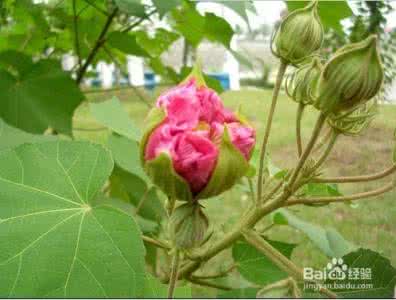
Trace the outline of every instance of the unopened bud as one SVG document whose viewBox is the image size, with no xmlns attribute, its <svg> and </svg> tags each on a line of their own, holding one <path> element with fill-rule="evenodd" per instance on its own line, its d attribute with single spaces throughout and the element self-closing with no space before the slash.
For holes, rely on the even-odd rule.
<svg viewBox="0 0 396 300">
<path fill-rule="evenodd" d="M 314 1 L 304 8 L 295 10 L 289 14 L 283 19 L 274 36 L 271 46 L 273 53 L 278 57 L 282 59 L 287 63 L 296 64 L 310 56 L 321 47 L 323 40 L 323 28 L 317 13 L 317 1 Z"/>
<path fill-rule="evenodd" d="M 357 106 L 366 102 L 375 96 L 380 89 L 383 79 L 383 69 L 377 47 L 377 41 L 376 36 L 371 36 L 361 42 L 347 45 L 338 50 L 333 57 L 325 65 L 318 84 L 316 107 L 326 114 L 349 110 Z"/>
<path fill-rule="evenodd" d="M 299 68 L 295 70 L 293 74 L 287 78 L 285 86 L 286 92 L 291 99 L 298 103 L 301 103 L 305 105 L 313 104 L 315 100 L 315 90 L 322 68 L 322 64 L 318 58 L 314 58 L 310 63 L 303 65 Z"/>
<path fill-rule="evenodd" d="M 208 220 L 206 216 L 203 212 L 200 205 L 196 202 L 194 203 L 187 203 L 180 206 L 175 209 L 171 216 L 169 223 L 170 237 L 175 246 L 180 249 L 188 249 L 196 247 L 200 245 L 204 240 L 205 234 L 207 230 L 208 226 Z"/>
</svg>

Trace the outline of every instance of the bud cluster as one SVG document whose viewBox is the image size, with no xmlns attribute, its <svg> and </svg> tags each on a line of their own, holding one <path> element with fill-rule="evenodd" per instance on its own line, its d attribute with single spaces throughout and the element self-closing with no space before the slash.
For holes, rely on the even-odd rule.
<svg viewBox="0 0 396 300">
<path fill-rule="evenodd" d="M 276 32 L 272 44 L 273 51 L 284 63 L 296 65 L 296 70 L 287 78 L 285 86 L 288 96 L 295 101 L 304 105 L 312 105 L 327 117 L 329 124 L 340 132 L 349 135 L 356 135 L 369 125 L 376 111 L 376 106 L 367 102 L 375 97 L 380 90 L 384 77 L 382 65 L 377 45 L 377 38 L 373 35 L 360 42 L 346 45 L 337 50 L 324 65 L 315 55 L 320 49 L 323 37 L 323 29 L 317 13 L 317 2 L 313 1 L 305 8 L 294 11 L 284 18 Z"/>
</svg>

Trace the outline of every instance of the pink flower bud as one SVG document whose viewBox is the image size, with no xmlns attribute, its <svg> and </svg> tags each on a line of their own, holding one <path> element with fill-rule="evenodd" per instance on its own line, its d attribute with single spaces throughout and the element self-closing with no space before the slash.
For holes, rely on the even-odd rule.
<svg viewBox="0 0 396 300">
<path fill-rule="evenodd" d="M 246 161 L 249 159 L 255 143 L 255 132 L 253 128 L 240 122 L 235 114 L 226 109 L 216 92 L 204 86 L 197 87 L 195 79 L 190 79 L 189 81 L 167 91 L 158 98 L 157 107 L 164 110 L 166 116 L 149 134 L 143 149 L 144 153 L 144 161 L 149 162 L 157 158 L 160 154 L 165 153 L 170 157 L 174 171 L 187 182 L 193 196 L 199 194 L 207 185 L 216 167 L 221 150 L 221 144 L 225 127 L 227 127 L 231 143 L 243 156 Z"/>
</svg>

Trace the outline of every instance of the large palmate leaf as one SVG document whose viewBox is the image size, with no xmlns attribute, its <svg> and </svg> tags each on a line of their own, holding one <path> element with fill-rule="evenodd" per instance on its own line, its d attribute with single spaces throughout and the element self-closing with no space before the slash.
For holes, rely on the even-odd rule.
<svg viewBox="0 0 396 300">
<path fill-rule="evenodd" d="M 42 142 L 54 140 L 58 137 L 54 136 L 38 135 L 28 133 L 8 125 L 0 118 L 0 151 L 8 148 L 12 148 L 24 143 Z"/>
<path fill-rule="evenodd" d="M 78 87 L 68 74 L 63 71 L 58 62 L 51 60 L 42 60 L 36 63 L 22 63 L 13 59 L 5 59 L 13 55 L 0 55 L 1 65 L 5 68 L 0 68 L 0 88 L 1 92 L 0 103 L 0 117 L 4 119 L 9 124 L 29 132 L 36 133 L 41 133 L 49 127 L 51 127 L 62 133 L 71 134 L 71 119 L 74 110 L 84 98 Z M 23 54 L 14 54 L 20 57 Z"/>
<path fill-rule="evenodd" d="M 340 21 L 353 15 L 353 13 L 347 2 L 343 0 L 341 1 L 319 1 L 318 10 L 320 18 L 324 26 L 331 28 L 338 32 L 338 33 L 343 34 L 342 26 Z M 292 11 L 296 9 L 301 8 L 307 5 L 309 1 L 286 1 L 288 9 Z"/>
<path fill-rule="evenodd" d="M 341 298 L 392 298 L 394 295 L 396 280 L 396 270 L 391 264 L 389 260 L 378 253 L 368 249 L 357 249 L 359 250 L 349 253 L 342 257 L 343 264 L 347 266 L 347 270 L 343 272 L 345 276 L 342 275 L 335 280 L 327 279 L 326 284 L 334 288 L 333 291 Z"/>
<path fill-rule="evenodd" d="M 133 121 L 129 117 L 127 112 L 123 108 L 119 100 L 115 96 L 111 99 L 103 102 L 97 103 L 91 103 L 90 106 L 91 112 L 95 119 L 103 125 L 107 127 L 113 131 L 119 134 L 127 137 L 133 140 L 138 141 L 140 140 L 141 134 L 139 128 L 133 124 Z"/>
<path fill-rule="evenodd" d="M 234 259 L 238 264 L 238 270 L 244 278 L 253 283 L 264 285 L 286 278 L 289 275 L 277 267 L 274 263 L 255 248 L 245 242 L 237 242 L 232 249 L 232 254 Z M 271 245 L 281 252 L 285 257 L 290 258 L 292 252 L 296 245 L 294 244 L 290 244 L 277 241 L 268 241 Z"/>
<path fill-rule="evenodd" d="M 153 57 L 157 57 L 161 55 L 164 51 L 168 49 L 170 45 L 174 42 L 180 37 L 177 33 L 163 29 L 164 28 L 158 28 L 155 32 L 154 36 L 150 37 L 147 32 L 142 30 L 141 31 L 137 31 L 133 34 L 136 36 L 136 40 L 139 45 Z"/>
<path fill-rule="evenodd" d="M 110 153 L 100 146 L 84 142 L 72 142 L 61 141 L 35 144 L 25 144 L 0 154 L 0 297 L 135 297 L 142 295 L 144 279 L 144 249 L 140 232 L 131 214 L 108 202 L 101 200 L 95 201 L 96 195 L 112 171 L 113 163 Z"/>
<path fill-rule="evenodd" d="M 230 43 L 234 32 L 230 24 L 223 18 L 219 17 L 212 13 L 205 13 L 205 35 L 209 40 L 223 44 L 226 48 L 230 48 Z"/>
<path fill-rule="evenodd" d="M 340 257 L 353 250 L 355 247 L 353 244 L 343 238 L 341 234 L 334 228 L 324 228 L 318 225 L 313 224 L 300 219 L 285 209 L 279 209 L 277 213 L 281 214 L 287 221 L 288 225 L 293 227 L 297 229 L 306 234 L 313 244 L 317 247 L 325 254 L 330 257 Z"/>
<path fill-rule="evenodd" d="M 117 165 L 128 172 L 137 176 L 142 179 L 149 184 L 150 180 L 147 176 L 142 167 L 140 159 L 140 154 L 139 147 L 137 142 L 115 134 L 109 135 L 108 143 L 108 147 L 111 151 L 114 159 Z"/>
<path fill-rule="evenodd" d="M 145 49 L 143 49 L 137 39 L 136 35 L 133 35 L 126 32 L 114 31 L 115 32 L 111 32 L 108 36 L 107 42 L 110 46 L 115 48 L 127 54 L 144 57 L 148 56 L 148 54 Z"/>
</svg>

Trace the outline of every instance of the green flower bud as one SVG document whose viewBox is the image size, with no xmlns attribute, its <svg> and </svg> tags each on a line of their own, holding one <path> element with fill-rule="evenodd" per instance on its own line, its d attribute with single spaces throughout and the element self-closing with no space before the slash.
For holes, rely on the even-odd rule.
<svg viewBox="0 0 396 300">
<path fill-rule="evenodd" d="M 208 219 L 202 210 L 200 205 L 196 202 L 192 203 L 187 203 L 180 206 L 176 208 L 172 214 L 169 222 L 169 226 L 170 236 L 171 240 L 177 248 L 182 249 L 190 249 L 199 246 L 204 240 L 205 234 L 208 228 L 209 224 Z"/>
<path fill-rule="evenodd" d="M 383 69 L 377 47 L 377 40 L 375 36 L 371 36 L 361 42 L 347 45 L 338 50 L 332 58 L 325 65 L 318 83 L 317 94 L 317 99 L 314 105 L 325 114 L 336 113 L 343 111 L 350 110 L 357 106 L 366 102 L 375 96 L 380 89 L 384 76 Z"/>
<path fill-rule="evenodd" d="M 377 103 L 365 103 L 350 111 L 342 113 L 330 114 L 327 120 L 330 126 L 336 129 L 341 133 L 348 136 L 356 136 L 362 133 L 370 124 L 378 112 L 378 108 Z"/>
<path fill-rule="evenodd" d="M 274 35 L 271 46 L 274 55 L 282 59 L 287 63 L 296 64 L 310 56 L 321 47 L 323 40 L 323 28 L 317 13 L 317 1 L 314 1 L 304 8 L 295 10 L 289 14 L 282 21 Z"/>
<path fill-rule="evenodd" d="M 305 105 L 313 104 L 315 100 L 315 89 L 322 70 L 322 64 L 318 58 L 314 58 L 310 63 L 303 65 L 299 68 L 295 70 L 293 74 L 287 78 L 285 85 L 286 92 L 291 99 L 298 103 L 301 103 Z"/>
</svg>

